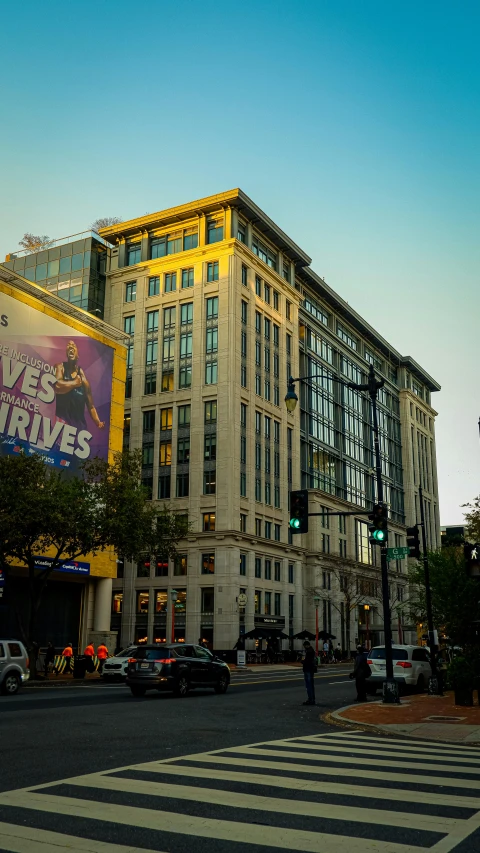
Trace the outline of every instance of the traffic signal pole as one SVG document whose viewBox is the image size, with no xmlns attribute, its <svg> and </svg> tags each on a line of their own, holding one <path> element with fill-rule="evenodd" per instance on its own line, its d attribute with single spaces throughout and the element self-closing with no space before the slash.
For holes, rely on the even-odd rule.
<svg viewBox="0 0 480 853">
<path fill-rule="evenodd" d="M 442 686 L 439 677 L 437 667 L 437 646 L 433 622 L 433 617 L 429 571 L 428 555 L 426 533 L 424 504 L 423 497 L 423 488 L 419 485 L 420 518 L 421 517 L 423 561 L 424 566 L 425 588 L 426 606 L 430 653 L 430 662 L 432 673 L 429 679 L 428 686 L 428 691 L 429 695 L 443 695 Z"/>
</svg>

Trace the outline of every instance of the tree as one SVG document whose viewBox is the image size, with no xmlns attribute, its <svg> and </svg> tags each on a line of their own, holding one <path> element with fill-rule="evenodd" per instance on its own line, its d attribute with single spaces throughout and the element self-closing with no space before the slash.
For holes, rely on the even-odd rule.
<svg viewBox="0 0 480 853">
<path fill-rule="evenodd" d="M 29 652 L 32 663 L 32 672 L 36 672 L 36 649 L 35 636 L 38 613 L 47 582 L 52 573 L 66 562 L 113 548 L 117 554 L 133 561 L 146 554 L 161 553 L 175 559 L 177 542 L 188 531 L 185 519 L 169 511 L 166 506 L 159 512 L 158 507 L 147 499 L 140 482 L 141 454 L 137 452 L 116 455 L 112 464 L 100 459 L 88 461 L 78 477 L 70 477 L 49 467 L 38 454 L 0 457 L 0 566 L 8 577 L 12 566 L 25 566 L 27 573 L 26 591 L 13 603 L 21 636 Z M 38 560 L 49 555 L 53 561 L 45 568 L 40 568 Z"/>
<path fill-rule="evenodd" d="M 467 508 L 469 511 L 464 514 L 466 525 L 466 538 L 473 542 L 480 542 L 480 496 L 477 496 L 472 503 L 467 503 L 462 506 Z"/>
<path fill-rule="evenodd" d="M 435 627 L 443 629 L 452 644 L 462 646 L 473 642 L 480 617 L 480 586 L 477 579 L 469 577 L 462 548 L 445 547 L 439 551 L 428 553 L 433 619 Z M 412 589 L 410 603 L 411 617 L 417 621 L 426 622 L 425 575 L 423 562 L 419 562 L 410 569 L 409 574 Z"/>
<path fill-rule="evenodd" d="M 123 220 L 118 217 L 100 217 L 94 221 L 91 225 L 91 230 L 92 230 L 98 233 L 99 229 L 109 227 L 109 226 L 121 223 Z"/>
<path fill-rule="evenodd" d="M 41 236 L 26 232 L 20 242 L 19 240 L 19 245 L 29 253 L 33 253 L 51 247 L 55 242 L 46 235 Z"/>
</svg>

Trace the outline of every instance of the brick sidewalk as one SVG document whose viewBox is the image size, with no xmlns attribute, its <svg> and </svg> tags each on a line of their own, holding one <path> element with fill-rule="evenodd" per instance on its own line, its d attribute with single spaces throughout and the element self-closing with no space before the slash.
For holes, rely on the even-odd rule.
<svg viewBox="0 0 480 853">
<path fill-rule="evenodd" d="M 442 697 L 430 696 L 423 694 L 404 697 L 399 705 L 385 705 L 377 701 L 352 705 L 331 714 L 329 721 L 346 724 L 351 723 L 368 728 L 372 727 L 390 734 L 400 734 L 435 740 L 461 742 L 480 745 L 480 708 L 478 704 L 471 707 L 455 706 L 453 693 L 449 692 Z"/>
</svg>

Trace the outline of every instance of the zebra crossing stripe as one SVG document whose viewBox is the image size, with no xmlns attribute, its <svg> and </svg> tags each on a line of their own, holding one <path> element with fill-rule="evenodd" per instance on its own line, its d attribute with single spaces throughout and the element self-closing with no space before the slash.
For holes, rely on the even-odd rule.
<svg viewBox="0 0 480 853">
<path fill-rule="evenodd" d="M 366 755 L 365 748 L 361 749 L 356 745 L 341 746 L 326 744 L 299 739 L 294 741 L 288 740 L 269 741 L 269 745 L 276 745 L 280 747 L 287 747 L 319 753 L 342 753 L 355 754 L 351 760 L 356 760 Z M 480 756 L 476 757 L 471 757 L 440 755 L 434 752 L 430 755 L 423 750 L 420 756 L 413 756 L 409 753 L 395 752 L 394 758 L 405 758 L 410 760 L 409 767 L 414 759 L 421 758 L 425 760 L 434 761 L 439 759 L 454 762 L 459 762 L 459 766 L 472 764 L 478 769 Z M 381 757 L 386 755 L 385 751 L 379 750 L 369 744 L 367 756 Z M 424 765 L 430 769 L 438 769 L 438 764 Z M 396 763 L 389 761 L 388 766 L 401 766 L 402 762 Z M 337 761 L 337 755 L 331 755 L 330 760 Z M 466 766 L 463 772 L 472 772 Z M 376 765 L 383 763 L 375 761 Z"/>
<path fill-rule="evenodd" d="M 58 832 L 0 822 L 0 842 L 9 853 L 161 853 L 161 851 L 115 844 L 63 834 Z"/>
</svg>

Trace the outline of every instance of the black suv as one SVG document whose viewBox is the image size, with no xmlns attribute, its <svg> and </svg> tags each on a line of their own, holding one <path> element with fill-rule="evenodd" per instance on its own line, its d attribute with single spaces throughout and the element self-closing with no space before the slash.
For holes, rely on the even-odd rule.
<svg viewBox="0 0 480 853">
<path fill-rule="evenodd" d="M 172 644 L 167 647 L 163 645 L 148 645 L 139 647 L 129 660 L 127 671 L 126 683 L 130 688 L 133 695 L 137 697 L 144 696 L 147 690 L 152 689 L 172 691 L 177 695 L 183 697 L 194 687 L 213 687 L 216 693 L 226 693 L 230 680 L 230 672 L 226 663 L 212 654 L 209 650 L 202 647 L 183 644 Z"/>
</svg>

